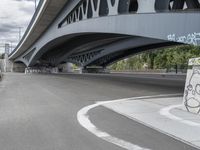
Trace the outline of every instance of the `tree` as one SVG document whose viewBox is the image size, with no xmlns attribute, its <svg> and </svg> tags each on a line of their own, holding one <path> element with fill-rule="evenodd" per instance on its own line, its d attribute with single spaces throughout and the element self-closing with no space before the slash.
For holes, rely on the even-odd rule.
<svg viewBox="0 0 200 150">
<path fill-rule="evenodd" d="M 182 46 L 177 46 L 169 48 L 165 48 L 148 52 L 148 51 L 131 57 L 127 59 L 119 61 L 111 66 L 111 69 L 116 70 L 137 70 L 142 69 L 144 64 L 147 63 L 149 67 L 149 69 L 164 69 L 177 68 L 175 67 L 179 66 L 179 68 L 185 69 L 187 66 L 188 61 L 190 58 L 199 57 L 200 57 L 200 48 L 199 46 L 185 45 L 180 45 Z"/>
</svg>

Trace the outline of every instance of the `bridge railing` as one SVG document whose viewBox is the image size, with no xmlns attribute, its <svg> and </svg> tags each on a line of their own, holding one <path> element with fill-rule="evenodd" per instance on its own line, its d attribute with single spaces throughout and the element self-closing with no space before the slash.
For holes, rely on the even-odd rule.
<svg viewBox="0 0 200 150">
<path fill-rule="evenodd" d="M 67 14 L 65 18 L 59 23 L 58 28 L 60 28 L 69 24 L 83 20 L 93 18 L 105 16 L 117 15 L 121 14 L 125 14 L 132 13 L 130 14 L 141 13 L 149 13 L 162 12 L 179 11 L 200 10 L 200 0 L 147 0 L 149 1 L 143 0 L 81 0 L 72 10 L 69 14 Z"/>
</svg>

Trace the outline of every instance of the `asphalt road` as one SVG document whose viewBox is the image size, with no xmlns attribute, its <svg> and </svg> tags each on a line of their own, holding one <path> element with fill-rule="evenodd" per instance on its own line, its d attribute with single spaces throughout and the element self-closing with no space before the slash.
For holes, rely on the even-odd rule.
<svg viewBox="0 0 200 150">
<path fill-rule="evenodd" d="M 95 136 L 83 128 L 77 121 L 77 112 L 85 106 L 93 104 L 97 101 L 101 101 L 112 100 L 122 98 L 152 95 L 178 93 L 183 93 L 184 80 L 179 78 L 172 78 L 148 76 L 120 75 L 75 75 L 71 74 L 67 75 L 35 75 L 13 74 L 6 74 L 3 81 L 0 84 L 0 149 L 3 150 L 121 150 L 121 148 L 105 141 Z M 97 107 L 89 112 L 90 120 L 99 128 L 116 137 L 153 150 L 196 150 L 194 148 L 152 129 L 111 111 L 103 107 Z"/>
</svg>

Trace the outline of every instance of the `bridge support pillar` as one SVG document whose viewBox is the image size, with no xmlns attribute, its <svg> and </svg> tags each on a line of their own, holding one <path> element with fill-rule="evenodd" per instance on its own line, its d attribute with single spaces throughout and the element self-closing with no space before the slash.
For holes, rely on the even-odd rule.
<svg viewBox="0 0 200 150">
<path fill-rule="evenodd" d="M 66 63 L 66 71 L 70 73 L 71 72 L 73 72 L 73 64 L 71 63 Z"/>
<path fill-rule="evenodd" d="M 71 63 L 64 63 L 66 64 L 61 64 L 58 66 L 59 72 L 70 73 L 74 72 L 73 71 L 73 64 Z"/>
<path fill-rule="evenodd" d="M 24 73 L 25 72 L 25 68 L 26 68 L 25 64 L 21 63 L 16 63 L 14 62 L 12 63 L 11 72 L 23 72 Z"/>
<path fill-rule="evenodd" d="M 184 94 L 183 103 L 184 109 L 185 109 L 190 112 L 198 114 L 200 114 L 200 58 L 189 59 L 189 68 L 187 74 L 186 82 L 185 86 L 185 90 Z"/>
<path fill-rule="evenodd" d="M 0 62 L 0 70 L 3 72 L 11 72 L 13 67 L 11 66 L 13 66 L 13 62 L 8 59 L 8 55 L 6 53 L 4 59 L 1 59 Z"/>
<path fill-rule="evenodd" d="M 137 13 L 142 13 L 149 12 L 147 13 L 151 12 L 155 12 L 155 0 L 139 0 L 138 3 L 138 9 Z"/>
</svg>

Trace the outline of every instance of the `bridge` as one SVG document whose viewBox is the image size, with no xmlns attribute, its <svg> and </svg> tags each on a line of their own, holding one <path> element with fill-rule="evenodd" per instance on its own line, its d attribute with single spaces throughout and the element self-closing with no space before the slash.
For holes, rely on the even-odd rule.
<svg viewBox="0 0 200 150">
<path fill-rule="evenodd" d="M 126 57 L 145 51 L 173 45 L 185 44 L 200 45 L 200 0 L 56 0 L 58 1 L 49 0 L 41 1 L 22 39 L 13 52 L 9 55 L 9 59 L 17 63 L 22 63 L 29 67 L 46 65 L 51 66 L 57 66 L 64 63 L 71 62 L 82 67 L 91 66 L 99 66 L 104 67 Z"/>
<path fill-rule="evenodd" d="M 144 74 L 140 73 L 124 74 L 117 73 L 113 74 L 47 74 L 28 75 L 17 73 L 4 73 L 3 79 L 0 83 L 0 132 L 1 136 L 0 144 L 1 150 L 25 150 L 30 149 L 45 150 L 49 149 L 70 150 L 119 150 L 123 149 L 132 150 L 200 150 L 200 140 L 199 136 L 200 130 L 199 115 L 195 115 L 185 111 L 194 109 L 199 111 L 200 102 L 199 67 L 199 58 L 190 60 L 191 65 L 195 65 L 194 70 L 188 69 L 187 80 L 185 74 Z M 13 52 L 9 55 L 9 59 L 14 62 L 14 67 L 22 66 L 34 69 L 40 68 L 53 69 L 69 62 L 74 63 L 83 68 L 93 66 L 104 67 L 126 57 L 140 53 L 144 51 L 182 44 L 200 45 L 200 0 L 41 0 L 37 9 L 23 37 Z M 185 104 L 184 111 L 177 104 Z M 196 105 L 191 105 L 191 100 Z M 183 103 L 183 91 L 185 91 Z"/>
</svg>

